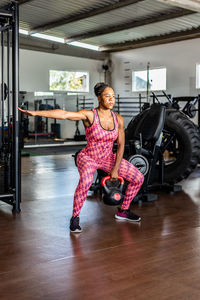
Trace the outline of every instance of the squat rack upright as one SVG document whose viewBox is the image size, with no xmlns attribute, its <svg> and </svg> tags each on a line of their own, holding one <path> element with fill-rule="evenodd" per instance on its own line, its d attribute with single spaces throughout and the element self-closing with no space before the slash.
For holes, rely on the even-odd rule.
<svg viewBox="0 0 200 300">
<path fill-rule="evenodd" d="M 0 201 L 3 201 L 13 206 L 13 210 L 20 212 L 21 186 L 21 168 L 19 134 L 19 119 L 18 112 L 19 80 L 19 9 L 17 1 L 12 1 L 11 3 L 0 9 L 0 23 L 1 45 L 0 49 L 1 61 L 1 73 L 0 122 L 0 165 L 3 170 L 0 174 L 1 178 Z M 12 100 L 9 98 L 12 94 Z M 5 51 L 5 47 L 7 47 L 7 51 Z"/>
</svg>

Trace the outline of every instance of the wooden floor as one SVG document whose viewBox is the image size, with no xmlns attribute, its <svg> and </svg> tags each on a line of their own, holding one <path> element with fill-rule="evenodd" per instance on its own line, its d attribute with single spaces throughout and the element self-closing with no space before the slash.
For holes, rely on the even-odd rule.
<svg viewBox="0 0 200 300">
<path fill-rule="evenodd" d="M 196 300 L 200 299 L 200 170 L 195 171 L 183 184 L 183 191 L 172 195 L 161 193 L 157 201 L 140 205 L 135 204 L 133 210 L 143 217 L 140 225 L 115 220 L 114 215 L 116 208 L 106 206 L 90 193 L 81 213 L 81 224 L 83 228 L 83 233 L 76 235 L 70 234 L 68 226 L 72 210 L 73 193 L 78 182 L 78 172 L 70 155 L 57 155 L 50 156 L 24 157 L 22 161 L 23 168 L 22 183 L 22 213 L 14 215 L 11 211 L 11 207 L 0 201 L 0 299 L 5 300 L 12 299 L 28 300 L 35 299 L 58 300 L 98 300 L 102 299 L 115 300 L 145 300 L 149 299 L 158 300 Z"/>
</svg>

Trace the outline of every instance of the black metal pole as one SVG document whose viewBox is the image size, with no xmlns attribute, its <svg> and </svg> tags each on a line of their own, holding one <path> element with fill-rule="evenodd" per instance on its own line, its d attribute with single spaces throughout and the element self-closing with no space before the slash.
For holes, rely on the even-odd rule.
<svg viewBox="0 0 200 300">
<path fill-rule="evenodd" d="M 54 103 L 54 109 L 56 109 L 56 98 L 53 99 Z M 57 124 L 57 119 L 54 119 L 54 124 Z"/>
<path fill-rule="evenodd" d="M 10 144 L 10 136 L 11 138 L 10 133 L 10 33 L 8 28 L 7 33 L 7 115 L 8 131 L 8 148 L 11 149 L 9 148 Z"/>
<path fill-rule="evenodd" d="M 198 126 L 200 130 L 200 95 L 198 95 Z"/>
<path fill-rule="evenodd" d="M 18 4 L 17 2 L 13 2 L 13 12 L 14 20 L 12 30 L 12 64 L 13 68 L 12 73 L 12 79 L 13 85 L 12 89 L 13 93 L 13 146 L 14 168 L 14 179 L 15 199 L 15 209 L 18 213 L 20 211 L 21 181 L 20 151 L 19 150 L 19 121 L 18 108 L 17 110 L 19 99 L 19 9 Z"/>
<path fill-rule="evenodd" d="M 45 118 L 46 128 L 46 133 L 48 133 L 48 118 Z M 46 100 L 46 107 L 47 107 L 48 101 L 46 98 L 45 102 Z M 46 108 L 46 109 L 47 109 L 48 108 Z"/>
<path fill-rule="evenodd" d="M 1 35 L 1 98 L 2 104 L 1 102 L 2 115 L 1 113 L 2 117 L 1 125 L 2 131 L 2 145 L 4 145 L 4 33 L 2 30 Z"/>
<path fill-rule="evenodd" d="M 8 158 L 8 187 L 12 186 L 11 185 L 11 173 L 12 175 L 11 168 L 11 162 L 12 164 L 11 153 L 12 149 L 11 148 L 12 143 L 11 138 L 11 129 L 10 110 L 10 32 L 8 28 L 7 31 L 7 115 L 8 133 L 8 139 L 7 144 L 8 154 L 7 152 Z"/>
<path fill-rule="evenodd" d="M 119 103 L 120 105 L 119 100 L 119 93 L 117 96 L 117 102 L 118 114 L 120 113 L 120 110 Z"/>
<path fill-rule="evenodd" d="M 85 95 L 83 98 L 83 109 L 85 109 Z"/>
</svg>

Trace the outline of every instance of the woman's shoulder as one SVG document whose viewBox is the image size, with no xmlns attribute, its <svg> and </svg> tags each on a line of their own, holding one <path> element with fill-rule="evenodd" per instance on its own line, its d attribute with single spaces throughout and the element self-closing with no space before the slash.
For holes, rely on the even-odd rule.
<svg viewBox="0 0 200 300">
<path fill-rule="evenodd" d="M 89 117 L 92 116 L 93 116 L 94 112 L 93 114 L 93 110 L 83 109 L 82 109 L 79 111 L 88 117 L 89 115 Z"/>
<path fill-rule="evenodd" d="M 80 111 L 85 113 L 89 113 L 92 112 L 92 108 L 91 110 L 85 109 L 81 109 Z"/>
<path fill-rule="evenodd" d="M 123 117 L 119 114 L 115 112 L 114 113 L 116 116 L 118 121 L 123 121 Z"/>
<path fill-rule="evenodd" d="M 93 109 L 90 110 L 84 109 L 82 110 L 81 110 L 86 116 L 87 118 L 88 119 L 83 122 L 86 127 L 92 126 L 90 125 L 93 123 L 94 119 L 94 113 Z"/>
</svg>

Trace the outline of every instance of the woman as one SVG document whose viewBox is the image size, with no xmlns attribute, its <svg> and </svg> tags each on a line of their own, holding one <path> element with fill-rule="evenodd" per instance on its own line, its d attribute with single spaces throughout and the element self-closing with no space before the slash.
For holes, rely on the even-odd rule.
<svg viewBox="0 0 200 300">
<path fill-rule="evenodd" d="M 45 111 L 31 111 L 19 109 L 22 112 L 30 116 L 37 116 L 61 119 L 66 119 L 75 121 L 82 120 L 85 128 L 87 143 L 86 147 L 80 151 L 77 157 L 77 165 L 80 175 L 80 179 L 74 195 L 73 212 L 70 222 L 70 228 L 71 232 L 82 232 L 81 228 L 79 224 L 79 215 L 84 202 L 87 196 L 88 191 L 93 181 L 94 174 L 97 169 L 101 169 L 108 173 L 111 177 L 111 180 L 116 180 L 120 176 L 127 180 L 129 182 L 121 208 L 118 208 L 118 212 L 115 214 L 115 218 L 122 219 L 134 222 L 138 222 L 142 219 L 133 213 L 129 208 L 131 202 L 138 192 L 143 182 L 144 178 L 137 168 L 123 158 L 125 138 L 124 139 L 123 118 L 119 114 L 115 114 L 111 111 L 115 103 L 115 97 L 113 89 L 108 85 L 104 83 L 97 83 L 94 88 L 94 91 L 99 103 L 98 108 L 90 110 L 83 109 L 77 112 L 65 111 L 60 109 Z M 113 143 L 116 139 L 117 143 L 117 154 L 112 153 Z"/>
</svg>

